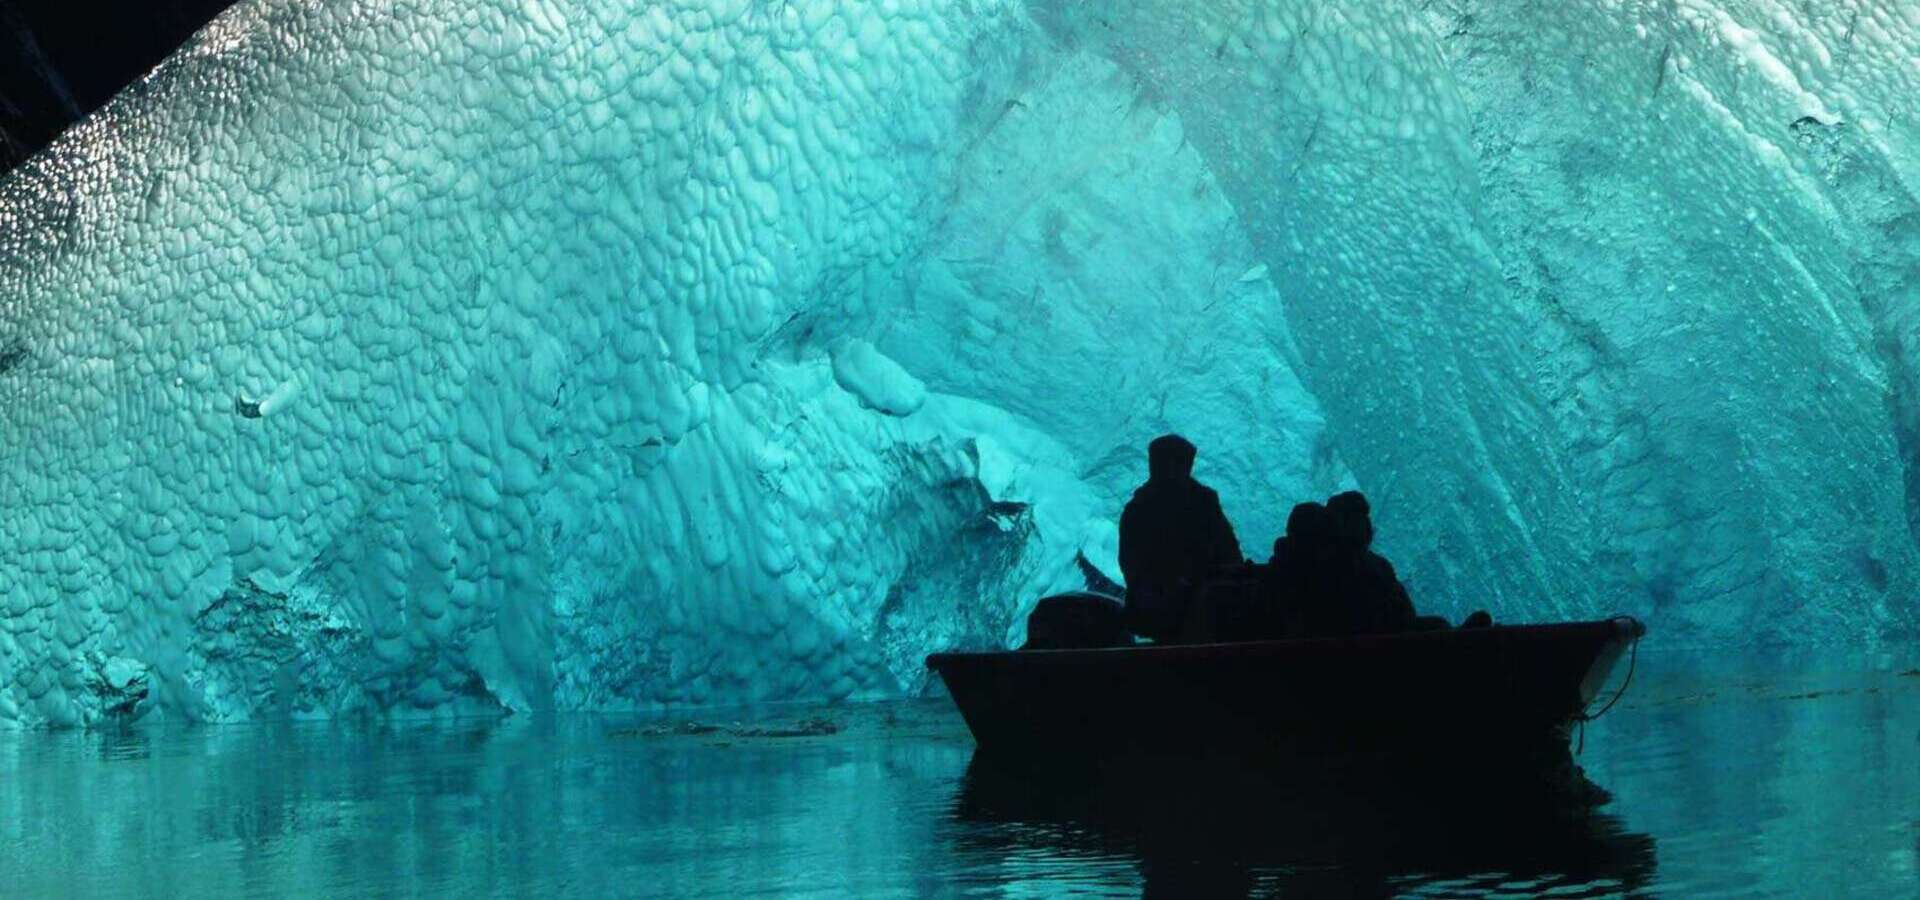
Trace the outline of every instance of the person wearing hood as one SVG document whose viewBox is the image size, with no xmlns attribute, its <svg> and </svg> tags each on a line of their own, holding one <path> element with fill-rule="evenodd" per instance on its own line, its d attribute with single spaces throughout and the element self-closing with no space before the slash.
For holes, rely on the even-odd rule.
<svg viewBox="0 0 1920 900">
<path fill-rule="evenodd" d="M 1134 633 L 1163 643 L 1180 639 L 1194 596 L 1209 577 L 1245 563 L 1236 535 L 1221 507 L 1217 493 L 1191 477 L 1197 449 L 1180 435 L 1168 434 L 1149 443 L 1149 479 L 1134 494 L 1123 510 L 1119 530 L 1120 567 L 1126 582 L 1125 607 L 1129 627 Z"/>
</svg>

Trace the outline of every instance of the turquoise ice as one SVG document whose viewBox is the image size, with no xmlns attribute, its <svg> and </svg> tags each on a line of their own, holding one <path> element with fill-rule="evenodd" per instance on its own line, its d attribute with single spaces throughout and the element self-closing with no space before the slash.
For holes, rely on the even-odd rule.
<svg viewBox="0 0 1920 900">
<path fill-rule="evenodd" d="M 630 708 L 915 691 L 928 649 L 1009 642 L 1033 598 L 1081 583 L 1076 555 L 1113 573 L 1113 519 L 1155 433 L 1184 431 L 1256 557 L 1296 500 L 1357 486 L 1373 496 L 1384 545 L 1426 610 L 1531 620 L 1632 612 L 1671 644 L 1872 642 L 1913 636 L 1920 621 L 1920 387 L 1919 13 L 1900 5 L 1628 0 L 1610 3 L 1156 0 L 247 1 L 0 187 L 0 722 L 71 724 L 130 714 L 214 719 Z"/>
</svg>

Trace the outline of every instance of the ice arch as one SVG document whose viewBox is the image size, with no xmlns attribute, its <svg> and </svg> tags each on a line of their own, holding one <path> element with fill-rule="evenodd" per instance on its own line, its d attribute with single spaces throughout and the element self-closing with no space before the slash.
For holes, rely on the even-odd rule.
<svg viewBox="0 0 1920 900">
<path fill-rule="evenodd" d="M 261 1 L 234 8 L 150 77 L 0 188 L 0 721 L 73 723 L 148 709 L 197 718 L 633 706 L 886 693 L 914 687 L 924 650 L 1010 638 L 1023 601 L 1081 578 L 1075 556 L 1110 564 L 1113 515 L 1139 470 L 1136 447 L 1167 427 L 1189 432 L 1256 556 L 1293 500 L 1356 484 L 1377 498 L 1385 542 L 1425 607 L 1527 618 L 1633 611 L 1670 641 L 1832 641 L 1913 634 L 1920 409 L 1913 398 L 1920 222 L 1915 196 L 1920 20 L 1880 4 L 1807 11 L 1771 2 L 1431 3 L 754 0 L 665 2 Z"/>
</svg>

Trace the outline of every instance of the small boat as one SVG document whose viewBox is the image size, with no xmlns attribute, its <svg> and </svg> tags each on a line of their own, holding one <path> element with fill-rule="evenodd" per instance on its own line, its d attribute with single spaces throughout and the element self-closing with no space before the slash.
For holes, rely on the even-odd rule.
<svg viewBox="0 0 1920 900">
<path fill-rule="evenodd" d="M 941 676 L 982 751 L 1011 758 L 1177 753 L 1376 752 L 1468 757 L 1520 747 L 1566 752 L 1570 725 L 1587 717 L 1621 657 L 1646 632 L 1640 622 L 1623 617 L 1600 621 L 1492 627 L 1339 638 L 1083 649 L 945 653 L 928 656 L 927 665 Z"/>
</svg>

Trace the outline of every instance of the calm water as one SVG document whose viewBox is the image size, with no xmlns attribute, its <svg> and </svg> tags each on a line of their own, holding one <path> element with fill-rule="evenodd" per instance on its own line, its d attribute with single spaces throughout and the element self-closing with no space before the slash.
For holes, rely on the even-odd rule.
<svg viewBox="0 0 1920 900">
<path fill-rule="evenodd" d="M 970 766 L 971 742 L 944 700 L 849 708 L 701 715 L 720 730 L 662 728 L 684 719 L 461 722 L 343 726 L 141 727 L 90 733 L 0 732 L 0 893 L 8 897 L 750 895 L 983 896 L 1277 894 L 1437 895 L 1920 896 L 1920 678 L 1889 659 L 1820 667 L 1756 661 L 1710 664 L 1645 654 L 1629 699 L 1587 730 L 1581 764 L 1616 799 L 1590 812 L 1460 784 L 1446 803 L 1276 781 L 1212 797 L 1074 786 L 1051 791 Z M 821 716 L 841 729 L 829 735 L 765 736 L 751 727 L 786 728 Z"/>
</svg>

